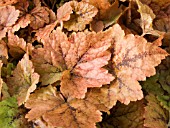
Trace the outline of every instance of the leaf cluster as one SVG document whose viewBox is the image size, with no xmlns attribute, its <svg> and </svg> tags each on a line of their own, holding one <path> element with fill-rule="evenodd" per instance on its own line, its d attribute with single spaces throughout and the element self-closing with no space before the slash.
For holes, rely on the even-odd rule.
<svg viewBox="0 0 170 128">
<path fill-rule="evenodd" d="M 2 0 L 0 3 L 0 92 L 0 128 L 27 128 L 31 127 L 40 128 L 94 128 L 98 127 L 133 128 L 168 128 L 168 118 L 167 111 L 170 111 L 170 80 L 169 56 L 167 31 L 160 29 L 163 18 L 154 14 L 160 14 L 150 5 L 154 4 L 163 7 L 168 3 L 154 1 L 150 3 L 143 0 L 117 0 L 113 1 L 105 0 L 83 0 L 79 1 L 73 0 L 68 1 L 46 0 Z M 166 14 L 168 15 L 168 8 L 160 10 Z M 159 65 L 164 58 L 166 59 Z M 163 41 L 164 47 L 161 47 Z"/>
</svg>

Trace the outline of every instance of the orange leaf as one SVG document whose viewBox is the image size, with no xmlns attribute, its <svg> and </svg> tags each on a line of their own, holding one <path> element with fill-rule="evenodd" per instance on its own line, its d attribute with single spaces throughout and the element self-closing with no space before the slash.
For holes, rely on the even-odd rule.
<svg viewBox="0 0 170 128">
<path fill-rule="evenodd" d="M 13 72 L 12 76 L 7 79 L 7 85 L 9 86 L 9 90 L 11 95 L 16 95 L 18 100 L 18 105 L 21 105 L 28 100 L 30 93 L 34 91 L 36 89 L 36 85 L 39 81 L 39 76 L 36 72 L 35 74 L 32 63 L 29 59 L 29 55 L 26 53 L 19 63 L 18 62 L 17 66 Z"/>
<path fill-rule="evenodd" d="M 156 73 L 154 67 L 160 64 L 161 60 L 165 58 L 168 55 L 167 52 L 157 46 L 156 44 L 161 44 L 159 43 L 151 43 L 147 42 L 144 38 L 139 36 L 135 36 L 131 34 L 121 38 L 114 43 L 114 56 L 112 61 L 113 63 L 113 67 L 115 70 L 115 75 L 117 76 L 117 80 L 114 84 L 115 88 L 117 91 L 118 95 L 118 99 L 123 103 L 128 104 L 130 101 L 134 101 L 139 100 L 143 98 L 143 96 L 140 84 L 137 82 L 142 80 L 146 80 L 146 77 L 150 77 Z"/>
<path fill-rule="evenodd" d="M 101 121 L 101 113 L 91 104 L 87 101 L 83 100 L 74 99 L 70 101 L 69 100 L 65 101 L 61 94 L 58 92 L 56 92 L 56 88 L 51 86 L 51 85 L 36 91 L 35 92 L 34 94 L 31 94 L 29 100 L 26 102 L 25 107 L 29 109 L 31 109 L 25 117 L 29 119 L 27 120 L 34 120 L 39 119 L 41 116 L 48 126 L 55 127 L 74 128 L 95 128 L 95 123 Z"/>
<path fill-rule="evenodd" d="M 0 7 L 0 40 L 4 37 L 5 37 L 7 31 L 17 20 L 19 15 L 19 11 L 14 9 L 16 8 L 15 7 L 8 5 L 6 6 Z"/>
</svg>

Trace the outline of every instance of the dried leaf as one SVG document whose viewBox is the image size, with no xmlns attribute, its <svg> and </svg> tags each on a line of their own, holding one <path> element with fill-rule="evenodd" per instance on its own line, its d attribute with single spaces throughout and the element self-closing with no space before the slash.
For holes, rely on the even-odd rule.
<svg viewBox="0 0 170 128">
<path fill-rule="evenodd" d="M 90 102 L 90 103 L 95 105 L 98 110 L 108 112 L 109 114 L 109 110 L 116 104 L 117 101 L 116 94 L 117 93 L 112 90 L 114 87 L 115 86 L 106 85 L 100 88 L 97 88 L 91 89 L 87 92 L 85 100 Z"/>
<path fill-rule="evenodd" d="M 57 10 L 57 19 L 59 22 L 64 21 L 68 21 L 70 19 L 70 15 L 73 13 L 72 10 L 73 9 L 70 4 L 70 2 L 68 2 L 66 3 Z"/>
<path fill-rule="evenodd" d="M 2 39 L 0 42 L 0 57 L 3 63 L 6 63 L 8 58 L 8 52 L 6 44 Z"/>
<path fill-rule="evenodd" d="M 95 123 L 99 121 L 101 121 L 101 113 L 91 104 L 84 100 L 79 100 L 75 99 L 70 101 L 65 101 L 62 96 L 58 91 L 57 93 L 55 88 L 51 86 L 47 86 L 49 87 L 42 88 L 38 90 L 33 94 L 31 94 L 29 100 L 26 102 L 25 107 L 29 109 L 31 109 L 26 116 L 29 120 L 33 120 L 42 117 L 43 119 L 49 126 L 54 127 L 74 128 L 79 128 L 77 127 L 84 128 L 95 128 Z"/>
<path fill-rule="evenodd" d="M 57 25 L 58 21 L 57 21 L 53 23 L 45 26 L 44 28 L 40 28 L 36 33 L 35 35 L 37 38 L 37 40 L 43 42 L 41 43 L 46 43 L 43 41 L 48 40 L 49 37 L 51 32 L 52 32 L 52 29 L 53 31 L 56 25 Z"/>
<path fill-rule="evenodd" d="M 5 37 L 7 31 L 17 20 L 19 15 L 19 11 L 14 9 L 16 8 L 15 7 L 8 5 L 6 6 L 4 6 L 0 7 L 0 40 L 4 37 Z"/>
<path fill-rule="evenodd" d="M 9 48 L 9 52 L 12 57 L 17 58 L 21 58 L 26 52 L 26 43 L 23 38 L 19 38 L 18 36 L 13 34 L 12 32 L 8 32 L 8 43 L 7 44 Z"/>
<path fill-rule="evenodd" d="M 90 5 L 89 4 L 85 2 L 80 2 L 73 1 L 69 2 L 69 3 L 72 8 L 72 11 L 75 13 L 72 13 L 69 20 L 64 22 L 64 28 L 65 28 L 69 31 L 81 31 L 85 29 L 86 25 L 90 23 L 91 22 L 93 17 L 97 14 L 98 10 L 94 6 Z M 68 3 L 67 4 L 68 6 Z"/>
<path fill-rule="evenodd" d="M 0 2 L 0 6 L 4 6 L 14 4 L 18 2 L 18 0 L 1 0 Z"/>
<path fill-rule="evenodd" d="M 155 15 L 150 7 L 144 4 L 143 4 L 138 0 L 136 0 L 138 7 L 138 11 L 140 14 L 141 15 L 140 24 L 143 31 L 143 34 L 142 35 L 148 34 L 152 34 L 153 33 L 152 30 L 153 32 L 152 23 L 156 16 Z"/>
<path fill-rule="evenodd" d="M 34 29 L 38 29 L 44 27 L 45 24 L 49 24 L 49 23 L 54 21 L 55 18 L 53 12 L 46 7 L 45 7 L 38 6 L 34 8 L 31 12 L 31 21 L 30 26 Z"/>
<path fill-rule="evenodd" d="M 154 95 L 151 94 L 147 96 L 146 99 L 148 102 L 146 107 L 145 108 L 144 118 L 145 118 L 144 122 L 144 126 L 150 128 L 168 128 L 167 123 L 168 123 L 168 119 L 166 115 L 165 114 L 165 113 L 159 104 L 159 103 Z"/>
<path fill-rule="evenodd" d="M 32 64 L 32 63 L 29 59 L 29 57 L 27 53 L 26 53 L 22 59 L 17 65 L 17 66 L 13 72 L 12 76 L 7 79 L 7 85 L 9 86 L 9 90 L 11 95 L 17 95 L 18 105 L 21 105 L 28 100 L 30 93 L 34 91 L 36 89 L 36 85 L 39 81 L 39 76 L 36 72 L 35 74 Z"/>
<path fill-rule="evenodd" d="M 144 110 L 144 100 L 142 100 L 140 101 L 132 102 L 128 105 L 121 104 L 119 101 L 116 106 L 115 106 L 110 110 L 110 114 L 104 117 L 104 121 L 98 124 L 102 127 L 100 128 L 144 128 L 143 123 L 144 125 L 144 120 L 143 116 Z"/>
<path fill-rule="evenodd" d="M 135 36 L 131 34 L 129 34 L 123 38 L 119 38 L 114 44 L 114 56 L 112 61 L 113 63 L 113 67 L 115 70 L 115 74 L 117 77 L 117 79 L 114 84 L 115 88 L 115 89 L 118 93 L 118 99 L 123 103 L 127 104 L 131 101 L 134 101 L 139 100 L 143 98 L 143 95 L 140 84 L 137 82 L 140 81 L 146 80 L 146 77 L 150 77 L 156 73 L 154 67 L 160 64 L 161 60 L 165 58 L 168 55 L 167 52 L 157 46 L 156 44 L 152 43 L 148 43 L 144 38 L 139 36 Z"/>
<path fill-rule="evenodd" d="M 111 39 L 111 35 L 113 31 L 112 27 L 111 29 L 108 30 L 104 32 L 97 33 L 91 33 L 87 35 L 83 33 L 72 34 L 69 39 L 70 42 L 68 44 L 70 45 L 67 54 L 65 51 L 63 52 L 66 65 L 68 70 L 64 71 L 62 76 L 61 83 L 61 92 L 67 97 L 85 98 L 84 97 L 88 87 L 100 87 L 104 84 L 109 84 L 114 78 L 109 74 L 107 70 L 103 68 L 100 68 L 108 64 L 108 60 L 110 59 L 110 53 L 106 50 L 110 47 Z"/>
<path fill-rule="evenodd" d="M 40 74 L 42 82 L 44 77 L 49 78 L 49 74 L 52 73 L 62 74 L 61 83 L 61 92 L 67 97 L 73 97 L 82 98 L 84 97 L 88 87 L 100 87 L 104 84 L 109 84 L 113 78 L 109 72 L 101 67 L 105 66 L 110 58 L 110 53 L 106 50 L 110 47 L 111 43 L 111 35 L 114 29 L 109 29 L 108 31 L 99 33 L 98 34 L 94 33 L 90 33 L 87 35 L 81 32 L 77 33 L 78 34 L 73 33 L 69 38 L 62 32 L 60 28 L 58 28 L 52 32 L 49 39 L 45 41 L 44 48 L 40 48 L 35 51 L 32 58 L 33 64 L 34 62 L 35 70 Z M 42 84 L 48 84 L 45 80 Z M 51 80 L 50 84 L 55 81 Z M 56 81 L 59 80 L 60 79 L 56 79 Z"/>
</svg>

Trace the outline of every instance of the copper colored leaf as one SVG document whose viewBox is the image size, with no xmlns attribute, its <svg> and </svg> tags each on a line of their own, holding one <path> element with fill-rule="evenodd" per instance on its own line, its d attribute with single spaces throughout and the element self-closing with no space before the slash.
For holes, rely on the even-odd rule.
<svg viewBox="0 0 170 128">
<path fill-rule="evenodd" d="M 88 102 L 84 100 L 79 100 L 75 99 L 70 101 L 65 101 L 62 96 L 59 92 L 56 92 L 56 88 L 55 88 L 51 86 L 47 86 L 49 87 L 42 88 L 38 90 L 33 94 L 31 94 L 29 100 L 26 102 L 25 107 L 29 109 L 31 109 L 25 117 L 29 119 L 27 120 L 33 120 L 38 119 L 42 117 L 44 121 L 49 125 L 47 126 L 55 127 L 74 128 L 95 128 L 95 123 L 101 121 L 101 115 L 100 111 L 96 110 L 96 109 L 93 105 Z"/>
<path fill-rule="evenodd" d="M 102 122 L 98 124 L 102 127 L 100 128 L 146 128 L 143 126 L 144 122 L 143 114 L 144 112 L 144 100 L 139 101 L 133 102 L 132 102 L 128 105 L 121 104 L 120 102 L 115 105 L 117 106 L 115 106 L 110 110 L 110 114 L 104 117 L 103 122 Z"/>
<path fill-rule="evenodd" d="M 111 43 L 111 36 L 114 30 L 115 29 L 111 28 L 104 32 L 94 33 L 88 33 L 90 34 L 86 35 L 83 33 L 76 33 L 78 34 L 73 33 L 69 38 L 69 48 L 67 52 L 63 52 L 66 65 L 68 70 L 64 71 L 62 76 L 61 83 L 61 92 L 67 97 L 69 97 L 84 98 L 87 91 L 87 88 L 96 87 L 100 87 L 104 84 L 108 84 L 114 79 L 112 75 L 108 73 L 108 71 L 102 67 L 108 64 L 108 60 L 110 59 L 110 53 L 106 50 L 110 47 Z"/>
<path fill-rule="evenodd" d="M 141 16 L 140 23 L 141 26 L 143 31 L 143 35 L 148 34 L 152 34 L 153 33 L 152 30 L 153 32 L 152 23 L 153 21 L 156 16 L 155 15 L 150 7 L 144 4 L 143 4 L 138 0 L 136 0 L 138 7 L 139 8 L 138 11 L 139 12 Z"/>
<path fill-rule="evenodd" d="M 144 126 L 150 128 L 168 128 L 167 124 L 168 122 L 168 118 L 165 113 L 161 106 L 160 107 L 159 103 L 154 95 L 151 94 L 147 96 L 146 99 L 148 102 L 146 107 L 145 108 L 144 118 L 145 118 L 144 122 Z"/>
<path fill-rule="evenodd" d="M 43 84 L 49 84 L 48 82 L 43 80 L 42 78 L 48 79 L 51 73 L 53 73 L 53 75 L 62 73 L 61 84 L 61 92 L 67 97 L 74 97 L 81 98 L 85 97 L 85 93 L 87 92 L 87 88 L 94 87 L 100 87 L 104 84 L 109 84 L 113 79 L 112 75 L 108 73 L 106 69 L 100 67 L 106 66 L 110 57 L 110 53 L 106 50 L 110 47 L 111 43 L 111 35 L 114 30 L 112 28 L 105 32 L 98 33 L 98 34 L 94 33 L 90 33 L 86 35 L 86 34 L 81 32 L 77 33 L 73 33 L 69 38 L 62 32 L 59 27 L 50 34 L 50 38 L 46 40 L 44 44 L 44 48 L 39 48 L 34 51 L 32 62 L 33 61 L 36 71 L 40 74 Z M 49 79 L 50 84 L 58 80 L 58 76 Z M 51 83 L 50 79 L 52 79 Z"/>
<path fill-rule="evenodd" d="M 69 2 L 66 3 L 57 10 L 57 19 L 59 22 L 62 21 L 68 21 L 70 18 L 71 13 L 73 13 L 72 10 L 72 8 Z"/>
<path fill-rule="evenodd" d="M 35 35 L 37 38 L 37 40 L 42 42 L 43 44 L 45 40 L 48 40 L 49 36 L 52 31 L 52 29 L 53 31 L 58 22 L 57 21 L 53 23 L 45 26 L 44 28 L 40 28 L 36 33 Z"/>
<path fill-rule="evenodd" d="M 0 7 L 0 41 L 4 36 L 5 38 L 6 33 L 10 26 L 11 27 L 17 20 L 19 15 L 19 11 L 14 9 L 16 8 L 15 7 L 8 5 L 6 6 L 4 6 Z"/>
<path fill-rule="evenodd" d="M 85 100 L 86 100 L 95 105 L 98 110 L 107 112 L 115 105 L 117 100 L 116 95 L 116 91 L 115 93 L 112 89 L 114 88 L 114 86 L 106 85 L 100 88 L 97 88 L 91 89 L 87 92 Z"/>
<path fill-rule="evenodd" d="M 9 52 L 12 57 L 19 58 L 23 56 L 25 54 L 26 50 L 26 43 L 23 38 L 19 38 L 18 36 L 13 34 L 12 32 L 8 32 L 8 43 L 7 44 L 9 48 Z"/>
<path fill-rule="evenodd" d="M 32 92 L 36 89 L 36 85 L 39 81 L 39 76 L 36 72 L 35 74 L 32 64 L 32 63 L 29 59 L 29 57 L 27 53 L 26 53 L 22 59 L 17 65 L 17 66 L 13 72 L 12 76 L 7 79 L 7 85 L 9 86 L 9 90 L 11 95 L 16 95 L 18 100 L 18 104 L 20 105 L 27 101 L 31 92 Z"/>
<path fill-rule="evenodd" d="M 0 42 L 0 58 L 4 64 L 6 64 L 8 57 L 8 51 L 6 43 L 2 40 Z"/>
<path fill-rule="evenodd" d="M 31 20 L 30 26 L 34 29 L 36 29 L 44 27 L 45 24 L 49 24 L 49 23 L 54 21 L 55 19 L 53 12 L 46 7 L 45 7 L 38 6 L 34 8 L 31 12 L 31 16 L 30 20 Z"/>
<path fill-rule="evenodd" d="M 44 37 L 41 38 L 46 40 L 45 41 L 44 48 L 39 48 L 34 50 L 32 56 L 32 60 L 35 67 L 35 71 L 39 73 L 40 75 L 40 81 L 41 81 L 43 85 L 51 84 L 59 80 L 60 80 L 61 73 L 66 67 L 64 63 L 64 62 L 62 54 L 62 47 L 67 53 L 68 48 L 67 44 L 68 42 L 67 37 L 63 32 L 62 33 L 60 28 L 58 28 L 55 32 L 54 30 L 51 34 L 47 31 L 50 29 L 43 28 L 45 29 L 41 31 L 43 31 L 49 35 L 49 37 L 48 38 Z"/>
<path fill-rule="evenodd" d="M 69 2 L 69 3 L 72 8 L 72 11 L 75 13 L 71 14 L 70 18 L 71 19 L 65 22 L 64 23 L 64 28 L 67 28 L 68 31 L 81 31 L 85 29 L 86 25 L 90 23 L 91 22 L 93 17 L 97 14 L 98 11 L 97 8 L 85 2 L 79 2 L 73 1 Z"/>
<path fill-rule="evenodd" d="M 18 0 L 1 0 L 0 2 L 0 6 L 4 6 L 14 4 L 18 2 Z"/>
<path fill-rule="evenodd" d="M 117 79 L 114 84 L 116 89 L 118 93 L 118 99 L 123 103 L 127 104 L 131 101 L 134 101 L 139 100 L 143 98 L 143 95 L 140 84 L 137 82 L 140 81 L 146 80 L 146 77 L 150 77 L 156 73 L 154 67 L 160 64 L 161 60 L 165 58 L 168 55 L 167 52 L 157 46 L 156 44 L 161 44 L 157 42 L 155 43 L 151 43 L 147 42 L 144 38 L 139 36 L 135 36 L 131 34 L 129 34 L 123 38 L 119 38 L 114 44 L 114 56 L 112 61 L 113 63 L 113 67 L 115 70 L 115 74 L 117 77 Z"/>
</svg>

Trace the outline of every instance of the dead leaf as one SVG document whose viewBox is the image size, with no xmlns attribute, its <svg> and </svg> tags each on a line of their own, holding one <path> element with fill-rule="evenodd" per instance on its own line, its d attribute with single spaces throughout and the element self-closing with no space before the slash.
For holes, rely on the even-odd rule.
<svg viewBox="0 0 170 128">
<path fill-rule="evenodd" d="M 72 9 L 73 9 L 70 4 L 70 2 L 68 2 L 66 3 L 57 10 L 57 19 L 59 22 L 64 21 L 68 21 L 70 19 L 70 15 L 73 13 Z"/>
<path fill-rule="evenodd" d="M 86 25 L 90 23 L 91 22 L 93 17 L 97 14 L 98 10 L 94 6 L 90 5 L 89 4 L 85 2 L 80 2 L 72 1 L 68 3 L 67 2 L 67 6 L 69 3 L 72 8 L 73 13 L 71 15 L 69 20 L 64 22 L 64 28 L 65 28 L 69 31 L 81 31 L 85 29 Z"/>
<path fill-rule="evenodd" d="M 106 85 L 102 86 L 104 87 L 91 89 L 87 92 L 85 100 L 90 102 L 91 104 L 95 105 L 98 110 L 103 111 L 109 113 L 109 110 L 115 105 L 117 101 L 116 92 L 114 92 L 114 86 L 110 85 L 112 86 L 108 85 Z"/>
<path fill-rule="evenodd" d="M 154 67 L 160 64 L 161 60 L 165 58 L 168 55 L 167 52 L 157 46 L 156 44 L 147 42 L 144 38 L 139 36 L 135 36 L 131 34 L 129 34 L 124 37 L 120 37 L 119 40 L 115 40 L 114 47 L 114 51 L 113 55 L 114 55 L 112 62 L 113 62 L 113 67 L 115 70 L 115 74 L 117 78 L 117 79 L 114 84 L 116 91 L 117 89 L 118 95 L 118 99 L 123 103 L 127 104 L 131 101 L 134 101 L 139 100 L 143 98 L 143 95 L 140 84 L 137 82 L 146 80 L 146 77 L 149 77 L 155 74 L 156 72 Z"/>
<path fill-rule="evenodd" d="M 16 95 L 17 97 L 19 107 L 21 105 L 28 100 L 29 97 L 31 92 L 32 92 L 36 89 L 36 85 L 39 81 L 39 76 L 36 72 L 35 74 L 32 63 L 29 59 L 29 55 L 26 53 L 19 63 L 18 62 L 17 66 L 13 72 L 12 76 L 7 79 L 7 85 L 9 86 L 9 90 L 11 95 Z"/>
<path fill-rule="evenodd" d="M 8 57 L 8 51 L 6 43 L 2 40 L 0 42 L 0 56 L 3 63 L 5 63 L 7 61 Z"/>
<path fill-rule="evenodd" d="M 143 34 L 142 35 L 148 34 L 152 34 L 153 32 L 151 31 L 155 31 L 154 30 L 152 26 L 152 23 L 156 16 L 155 15 L 150 7 L 144 4 L 143 4 L 138 0 L 136 0 L 138 7 L 138 11 L 140 14 L 141 15 L 140 24 L 143 31 Z"/>
<path fill-rule="evenodd" d="M 74 128 L 79 128 L 77 127 L 84 128 L 95 128 L 95 123 L 101 121 L 101 115 L 100 111 L 96 110 L 96 109 L 93 105 L 88 102 L 84 100 L 79 100 L 75 99 L 70 101 L 65 101 L 61 94 L 58 92 L 56 92 L 56 88 L 51 86 L 47 86 L 49 87 L 42 88 L 38 90 L 33 94 L 31 94 L 29 100 L 26 102 L 25 107 L 29 109 L 31 109 L 25 117 L 29 119 L 27 120 L 32 120 L 39 119 L 41 116 L 43 119 L 49 126 L 54 127 Z"/>
<path fill-rule="evenodd" d="M 155 96 L 152 94 L 148 94 L 150 95 L 146 96 L 146 100 L 148 101 L 146 108 L 145 106 L 144 118 L 145 118 L 144 122 L 144 126 L 150 128 L 168 128 L 167 124 L 168 120 L 167 115 L 166 117 L 165 113 L 159 103 Z"/>
<path fill-rule="evenodd" d="M 0 6 L 4 6 L 14 4 L 18 2 L 18 0 L 1 0 L 0 2 Z"/>
<path fill-rule="evenodd" d="M 20 11 L 20 16 L 18 20 L 15 25 L 13 25 L 12 30 L 13 34 L 16 30 L 17 32 L 20 28 L 24 28 L 27 27 L 30 23 L 31 21 L 30 20 L 31 16 L 28 11 L 29 3 L 29 1 L 25 0 L 17 0 L 19 1 L 16 5 L 15 3 L 15 8 Z"/>
<path fill-rule="evenodd" d="M 50 24 L 48 23 L 54 22 L 55 18 L 56 18 L 54 12 L 53 12 L 49 9 L 46 7 L 36 6 L 38 7 L 36 7 L 32 10 L 30 14 L 31 14 L 31 21 L 30 26 L 34 29 L 38 29 L 44 27 L 45 24 Z"/>
<path fill-rule="evenodd" d="M 26 52 L 26 45 L 27 47 L 26 43 L 23 38 L 19 38 L 18 36 L 13 34 L 13 33 L 9 31 L 8 34 L 8 43 L 7 44 L 9 48 L 9 52 L 11 56 L 15 58 L 19 58 L 23 56 Z"/>
<path fill-rule="evenodd" d="M 19 15 L 19 11 L 14 9 L 16 8 L 15 7 L 8 5 L 6 6 L 4 6 L 0 7 L 0 41 L 4 36 L 5 38 L 6 33 L 11 26 L 17 21 Z"/>
<path fill-rule="evenodd" d="M 52 29 L 53 31 L 56 26 L 58 22 L 59 21 L 57 21 L 53 23 L 45 26 L 44 28 L 40 28 L 36 33 L 35 35 L 38 41 L 42 42 L 44 45 L 45 41 L 46 39 L 47 41 L 49 37 L 51 32 L 52 32 Z"/>
</svg>

